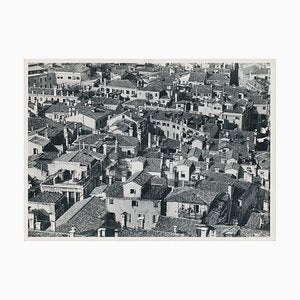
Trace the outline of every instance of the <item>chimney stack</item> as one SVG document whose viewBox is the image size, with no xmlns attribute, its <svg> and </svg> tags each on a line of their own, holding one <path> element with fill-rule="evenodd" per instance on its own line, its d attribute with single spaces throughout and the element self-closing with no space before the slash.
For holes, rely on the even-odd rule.
<svg viewBox="0 0 300 300">
<path fill-rule="evenodd" d="M 51 213 L 50 212 L 49 217 L 51 225 L 50 226 L 50 230 L 54 232 L 56 231 L 56 224 L 55 215 Z"/>
<path fill-rule="evenodd" d="M 69 237 L 75 237 L 75 227 L 72 227 L 70 231 L 69 232 Z"/>
<path fill-rule="evenodd" d="M 206 170 L 209 170 L 210 164 L 210 158 L 208 157 L 206 157 Z"/>
<path fill-rule="evenodd" d="M 29 229 L 34 230 L 34 213 L 30 212 L 28 212 Z"/>
<path fill-rule="evenodd" d="M 105 237 L 106 235 L 106 228 L 99 228 L 97 231 L 97 236 L 100 237 Z"/>
<path fill-rule="evenodd" d="M 41 231 L 41 222 L 36 222 L 35 225 L 35 230 L 40 231 Z"/>
<path fill-rule="evenodd" d="M 119 236 L 119 231 L 120 230 L 116 229 L 114 231 L 114 236 L 117 237 Z"/>
<path fill-rule="evenodd" d="M 247 144 L 247 152 L 249 155 L 250 147 L 250 139 L 251 138 L 247 137 L 246 146 Z"/>
<path fill-rule="evenodd" d="M 151 140 L 151 132 L 148 132 L 148 148 L 151 148 L 151 143 L 152 145 Z"/>
<path fill-rule="evenodd" d="M 66 147 L 68 148 L 69 144 L 69 141 L 68 130 L 66 126 L 66 124 L 64 124 L 63 130 L 65 142 Z"/>
<path fill-rule="evenodd" d="M 116 137 L 115 142 L 115 153 L 118 153 L 118 141 Z"/>
<path fill-rule="evenodd" d="M 131 126 L 129 129 L 129 136 L 132 137 L 133 135 L 133 128 Z"/>
<path fill-rule="evenodd" d="M 177 232 L 177 225 L 174 225 L 173 228 L 174 233 L 176 234 Z"/>
<path fill-rule="evenodd" d="M 105 144 L 107 143 L 103 144 L 103 154 L 106 155 L 107 155 L 107 144 Z"/>
<path fill-rule="evenodd" d="M 227 192 L 230 199 L 231 200 L 232 200 L 234 187 L 232 185 L 228 185 Z"/>
</svg>

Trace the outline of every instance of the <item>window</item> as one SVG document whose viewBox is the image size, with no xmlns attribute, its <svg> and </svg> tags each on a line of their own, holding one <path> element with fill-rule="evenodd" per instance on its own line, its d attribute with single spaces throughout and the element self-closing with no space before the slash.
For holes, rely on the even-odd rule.
<svg viewBox="0 0 300 300">
<path fill-rule="evenodd" d="M 195 213 L 199 213 L 199 205 L 194 205 L 194 211 Z"/>
<path fill-rule="evenodd" d="M 129 90 L 126 90 L 126 94 L 130 94 Z"/>
<path fill-rule="evenodd" d="M 76 202 L 80 201 L 80 193 L 78 192 L 76 192 Z"/>
<path fill-rule="evenodd" d="M 185 174 L 183 173 L 181 173 L 181 177 L 184 178 L 185 178 Z"/>
<path fill-rule="evenodd" d="M 153 215 L 152 218 L 152 222 L 155 223 L 156 223 L 156 215 Z"/>
<path fill-rule="evenodd" d="M 78 80 L 80 80 L 80 77 L 78 76 L 75 78 Z"/>
<path fill-rule="evenodd" d="M 266 110 L 266 106 L 263 106 L 262 109 L 265 110 Z"/>
<path fill-rule="evenodd" d="M 138 201 L 132 201 L 132 207 L 138 207 Z"/>
<path fill-rule="evenodd" d="M 68 76 L 68 79 L 71 80 L 71 76 Z"/>
<path fill-rule="evenodd" d="M 114 204 L 114 200 L 113 199 L 109 199 L 109 204 Z"/>
<path fill-rule="evenodd" d="M 158 205 L 158 202 L 154 202 L 153 204 L 155 208 L 156 207 L 157 209 Z"/>
<path fill-rule="evenodd" d="M 130 189 L 130 194 L 136 194 L 136 190 L 134 189 Z"/>
<path fill-rule="evenodd" d="M 127 222 L 131 223 L 131 214 L 127 213 Z"/>
<path fill-rule="evenodd" d="M 33 154 L 38 154 L 38 149 L 37 148 L 33 148 Z"/>
<path fill-rule="evenodd" d="M 172 126 L 175 130 L 176 126 L 175 125 Z"/>
<path fill-rule="evenodd" d="M 162 126 L 166 126 L 166 122 L 165 124 L 163 121 Z"/>
</svg>

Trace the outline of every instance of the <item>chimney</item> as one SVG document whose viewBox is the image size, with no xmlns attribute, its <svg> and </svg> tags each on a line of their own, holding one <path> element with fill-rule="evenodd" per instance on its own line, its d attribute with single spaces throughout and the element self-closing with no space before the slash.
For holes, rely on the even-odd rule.
<svg viewBox="0 0 300 300">
<path fill-rule="evenodd" d="M 179 101 L 178 100 L 178 93 L 176 91 L 174 96 L 175 98 L 175 102 Z"/>
<path fill-rule="evenodd" d="M 227 192 L 230 200 L 232 200 L 234 187 L 232 185 L 228 185 Z"/>
<path fill-rule="evenodd" d="M 206 146 L 206 150 L 209 151 L 210 147 L 209 143 L 207 141 Z"/>
<path fill-rule="evenodd" d="M 118 141 L 116 137 L 115 142 L 115 153 L 118 153 Z"/>
<path fill-rule="evenodd" d="M 40 231 L 41 231 L 41 222 L 36 222 L 35 225 L 35 230 Z"/>
<path fill-rule="evenodd" d="M 69 145 L 69 141 L 68 130 L 66 126 L 66 124 L 64 124 L 63 130 L 65 142 L 67 149 Z"/>
<path fill-rule="evenodd" d="M 250 147 L 250 139 L 251 138 L 247 137 L 246 146 L 247 144 L 247 152 L 249 155 Z"/>
<path fill-rule="evenodd" d="M 227 130 L 225 133 L 226 138 L 227 137 L 229 137 L 229 132 Z"/>
<path fill-rule="evenodd" d="M 173 172 L 173 161 L 170 161 L 169 166 L 170 172 Z"/>
<path fill-rule="evenodd" d="M 109 184 L 108 182 L 109 186 L 112 185 L 113 181 L 113 176 L 111 175 L 107 176 L 109 177 Z"/>
<path fill-rule="evenodd" d="M 51 213 L 49 214 L 50 224 L 50 230 L 54 232 L 56 231 L 56 224 L 55 215 Z"/>
<path fill-rule="evenodd" d="M 173 228 L 174 233 L 176 234 L 177 232 L 177 225 L 174 225 Z"/>
<path fill-rule="evenodd" d="M 114 230 L 114 235 L 115 237 L 119 237 L 119 230 L 117 229 Z"/>
<path fill-rule="evenodd" d="M 206 159 L 206 170 L 209 170 L 210 164 L 210 159 L 208 156 Z"/>
<path fill-rule="evenodd" d="M 70 231 L 69 232 L 69 237 L 75 237 L 75 227 L 72 227 Z"/>
<path fill-rule="evenodd" d="M 151 132 L 148 132 L 148 148 L 151 148 L 151 143 L 152 145 L 151 140 Z"/>
<path fill-rule="evenodd" d="M 34 230 L 34 213 L 30 212 L 28 212 L 28 216 L 29 228 L 30 230 Z"/>
<path fill-rule="evenodd" d="M 204 125 L 201 125 L 200 127 L 200 131 L 203 132 L 204 132 Z"/>
<path fill-rule="evenodd" d="M 107 82 L 106 78 L 103 78 L 103 83 L 105 87 L 107 83 Z"/>
<path fill-rule="evenodd" d="M 256 147 L 257 141 L 257 129 L 255 129 L 254 136 L 254 144 Z"/>
<path fill-rule="evenodd" d="M 141 131 L 139 128 L 137 132 L 137 137 L 140 143 L 141 143 Z"/>
<path fill-rule="evenodd" d="M 37 115 L 38 115 L 38 101 L 36 98 L 34 105 L 34 114 Z"/>
<path fill-rule="evenodd" d="M 97 231 L 97 236 L 100 237 L 105 237 L 106 235 L 106 228 L 99 228 Z"/>
<path fill-rule="evenodd" d="M 133 135 L 133 128 L 131 126 L 129 129 L 129 136 L 132 137 Z"/>
<path fill-rule="evenodd" d="M 126 182 L 127 177 L 127 173 L 125 170 L 123 173 L 122 171 L 121 180 L 122 182 Z"/>
<path fill-rule="evenodd" d="M 106 155 L 107 155 L 107 144 L 105 144 L 107 143 L 103 144 L 103 154 Z"/>
<path fill-rule="evenodd" d="M 53 89 L 54 96 L 57 96 L 57 87 L 55 85 Z"/>
</svg>

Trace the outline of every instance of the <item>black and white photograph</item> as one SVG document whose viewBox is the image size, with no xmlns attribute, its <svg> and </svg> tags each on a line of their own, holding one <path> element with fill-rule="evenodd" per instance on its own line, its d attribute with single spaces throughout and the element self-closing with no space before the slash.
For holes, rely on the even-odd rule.
<svg viewBox="0 0 300 300">
<path fill-rule="evenodd" d="M 271 239 L 273 225 L 272 212 L 273 200 L 271 190 L 272 100 L 272 77 L 275 73 L 275 62 L 271 60 L 231 61 L 222 60 L 176 61 L 96 61 L 86 62 L 42 61 L 25 61 L 27 92 L 27 181 L 27 234 L 28 238 L 135 238 L 206 238 L 258 238 Z"/>
<path fill-rule="evenodd" d="M 298 1 L 180 0 L 109 0 L 66 1 L 10 0 L 0 4 L 1 44 L 1 196 L 1 257 L 1 299 L 86 300 L 94 299 L 147 300 L 165 299 L 169 300 L 236 300 L 297 299 L 299 294 L 300 243 L 299 226 L 299 179 L 300 161 L 298 157 L 300 108 L 299 93 L 300 48 L 299 37 L 300 22 Z"/>
</svg>

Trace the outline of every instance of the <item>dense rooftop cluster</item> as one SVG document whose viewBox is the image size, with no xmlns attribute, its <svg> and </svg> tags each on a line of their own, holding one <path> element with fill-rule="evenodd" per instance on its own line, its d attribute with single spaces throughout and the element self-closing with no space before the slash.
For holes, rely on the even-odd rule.
<svg viewBox="0 0 300 300">
<path fill-rule="evenodd" d="M 265 237 L 270 235 L 270 92 L 271 66 L 267 63 L 224 63 L 169 63 L 165 64 L 111 63 L 92 63 L 29 64 L 28 69 L 28 226 L 30 237 L 64 237 L 211 237 Z"/>
</svg>

